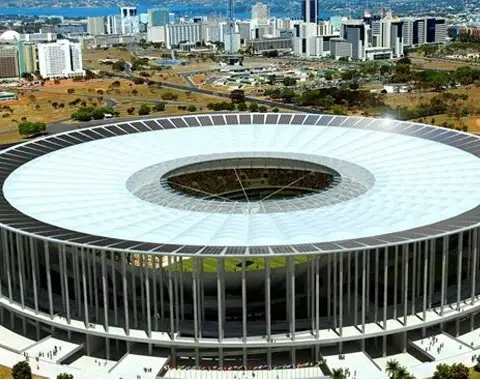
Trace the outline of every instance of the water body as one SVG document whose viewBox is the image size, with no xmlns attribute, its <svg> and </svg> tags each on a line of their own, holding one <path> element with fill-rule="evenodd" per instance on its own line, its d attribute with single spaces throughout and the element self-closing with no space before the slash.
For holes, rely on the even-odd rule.
<svg viewBox="0 0 480 380">
<path fill-rule="evenodd" d="M 67 18 L 74 17 L 80 17 L 85 18 L 89 16 L 105 16 L 115 14 L 119 14 L 119 7 L 95 8 L 22 8 L 12 7 L 4 8 L 0 7 L 0 15 L 40 16 L 62 16 Z M 227 9 L 226 5 L 193 5 L 175 6 L 168 6 L 169 10 L 175 13 L 179 16 L 227 16 Z M 278 8 L 272 7 L 271 12 L 272 16 L 284 18 L 300 18 L 300 10 L 297 12 L 288 11 L 279 7 Z M 235 17 L 239 19 L 247 19 L 251 17 L 251 6 L 246 6 L 238 5 L 235 10 Z M 320 18 L 325 19 L 329 19 L 332 14 L 325 12 L 321 12 Z M 147 12 L 148 7 L 138 6 L 139 13 Z"/>
</svg>

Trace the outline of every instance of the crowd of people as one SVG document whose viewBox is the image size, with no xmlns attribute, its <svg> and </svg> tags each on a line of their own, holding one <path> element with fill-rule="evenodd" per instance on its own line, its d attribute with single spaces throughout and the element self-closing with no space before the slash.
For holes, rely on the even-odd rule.
<svg viewBox="0 0 480 380">
<path fill-rule="evenodd" d="M 321 362 L 301 362 L 293 364 L 280 364 L 269 366 L 267 364 L 247 365 L 248 366 L 240 365 L 233 365 L 225 364 L 223 368 L 218 365 L 202 365 L 198 368 L 193 365 L 179 365 L 175 366 L 171 361 L 170 364 L 170 369 L 185 370 L 194 370 L 213 371 L 217 370 L 230 371 L 250 371 L 273 370 L 293 369 L 302 368 L 306 368 L 317 367 L 321 365 Z"/>
<path fill-rule="evenodd" d="M 200 197 L 219 196 L 223 196 L 228 197 L 229 194 L 242 194 L 244 190 L 248 192 L 252 190 L 262 191 L 263 194 L 274 193 L 283 188 L 293 190 L 302 191 L 318 191 L 323 189 L 330 185 L 332 181 L 332 176 L 327 173 L 303 170 L 264 168 L 243 168 L 239 169 L 225 169 L 213 170 L 208 172 L 202 171 L 191 173 L 177 175 L 168 179 L 169 186 L 178 191 L 191 195 Z"/>
</svg>

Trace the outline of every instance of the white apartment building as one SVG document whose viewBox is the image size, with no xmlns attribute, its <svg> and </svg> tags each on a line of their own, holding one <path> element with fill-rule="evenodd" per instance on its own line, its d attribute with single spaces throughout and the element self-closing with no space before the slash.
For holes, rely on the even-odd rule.
<svg viewBox="0 0 480 380">
<path fill-rule="evenodd" d="M 158 43 L 163 42 L 165 43 L 167 34 L 166 29 L 167 31 L 167 26 L 163 25 L 164 26 L 156 26 L 148 27 L 147 30 L 147 41 L 150 42 Z"/>
<path fill-rule="evenodd" d="M 167 25 L 166 32 L 166 41 L 167 48 L 177 45 L 181 42 L 195 43 L 203 40 L 202 31 L 202 25 L 198 23 L 181 23 L 179 24 L 173 24 Z"/>
<path fill-rule="evenodd" d="M 99 16 L 100 17 L 88 17 L 87 20 L 87 33 L 91 35 L 101 35 L 105 34 L 105 21 L 103 17 Z"/>
<path fill-rule="evenodd" d="M 140 32 L 140 22 L 136 7 L 120 7 L 121 29 L 122 27 L 121 34 L 135 34 Z"/>
<path fill-rule="evenodd" d="M 106 22 L 107 30 L 107 34 L 113 35 L 117 35 L 122 34 L 122 23 L 120 15 L 110 15 L 108 16 L 107 17 L 107 24 Z"/>
<path fill-rule="evenodd" d="M 38 58 L 40 75 L 45 78 L 72 77 L 85 75 L 85 71 L 83 69 L 82 56 L 82 52 L 80 43 L 73 43 L 67 40 L 58 40 L 57 42 L 47 43 L 42 43 L 38 44 Z"/>
</svg>

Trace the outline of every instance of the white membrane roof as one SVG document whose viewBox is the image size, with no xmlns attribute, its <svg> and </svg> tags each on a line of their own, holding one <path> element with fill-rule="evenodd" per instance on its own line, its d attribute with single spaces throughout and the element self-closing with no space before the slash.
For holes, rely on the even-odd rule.
<svg viewBox="0 0 480 380">
<path fill-rule="evenodd" d="M 337 126 L 286 125 L 278 124 L 267 125 L 249 124 L 209 126 L 160 130 L 129 134 L 76 144 L 41 156 L 18 167 L 7 178 L 3 187 L 4 197 L 14 208 L 34 219 L 66 230 L 116 239 L 166 244 L 213 246 L 254 246 L 303 244 L 365 238 L 422 227 L 457 216 L 480 205 L 480 160 L 474 155 L 458 148 L 426 139 L 383 131 Z M 179 162 L 218 155 L 227 156 L 261 157 L 267 155 L 281 158 L 318 157 L 324 162 L 337 160 L 356 165 L 374 177 L 368 188 L 351 198 L 322 205 L 312 202 L 312 206 L 294 210 L 259 212 L 259 203 L 241 212 L 231 212 L 183 208 L 180 200 L 171 204 L 149 202 L 136 197 L 126 186 L 128 179 L 146 168 L 168 162 Z M 350 172 L 351 181 L 363 181 Z"/>
</svg>

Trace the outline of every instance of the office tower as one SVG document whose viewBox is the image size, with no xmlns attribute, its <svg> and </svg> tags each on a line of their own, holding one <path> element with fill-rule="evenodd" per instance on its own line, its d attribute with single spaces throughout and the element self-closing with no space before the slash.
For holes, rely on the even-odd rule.
<svg viewBox="0 0 480 380">
<path fill-rule="evenodd" d="M 169 14 L 169 22 L 170 24 L 174 24 L 176 21 L 176 17 L 175 13 L 171 12 Z"/>
<path fill-rule="evenodd" d="M 318 0 L 302 0 L 301 6 L 302 8 L 302 17 L 304 22 L 308 22 L 317 23 L 318 19 Z"/>
<path fill-rule="evenodd" d="M 18 48 L 17 45 L 11 45 L 0 45 L 0 78 L 14 78 L 19 76 Z"/>
<path fill-rule="evenodd" d="M 267 21 L 269 17 L 269 12 L 268 7 L 266 4 L 260 3 L 256 3 L 256 4 L 252 6 L 252 20 Z"/>
<path fill-rule="evenodd" d="M 403 42 L 405 47 L 408 47 L 413 45 L 413 33 L 414 19 L 412 18 L 404 18 L 402 19 L 403 23 Z"/>
<path fill-rule="evenodd" d="M 169 24 L 169 12 L 167 8 L 163 8 L 161 9 L 149 9 L 148 12 L 148 25 L 151 26 L 161 26 Z"/>
<path fill-rule="evenodd" d="M 121 24 L 122 30 L 122 34 L 132 34 L 139 33 L 139 18 L 136 7 L 121 7 L 120 10 Z"/>
<path fill-rule="evenodd" d="M 105 34 L 105 21 L 103 17 L 99 16 L 100 17 L 88 17 L 87 20 L 87 33 L 91 35 L 100 35 Z"/>
<path fill-rule="evenodd" d="M 81 46 L 79 43 L 73 43 L 67 40 L 58 40 L 58 42 L 42 44 L 44 43 L 38 44 L 38 53 L 39 69 L 41 76 L 46 78 L 57 77 L 67 77 L 83 75 L 85 73 L 83 69 Z"/>
<path fill-rule="evenodd" d="M 388 47 L 392 49 L 393 56 L 398 57 L 403 56 L 404 47 L 403 36 L 403 21 L 399 20 L 393 20 L 389 22 L 390 28 L 390 33 L 389 44 L 383 47 Z"/>
<path fill-rule="evenodd" d="M 367 38 L 366 27 L 362 20 L 350 20 L 343 23 L 343 39 L 351 43 L 352 47 L 352 58 L 356 60 L 365 60 L 365 51 L 367 43 L 366 36 Z"/>
<path fill-rule="evenodd" d="M 18 45 L 19 72 L 20 75 L 27 73 L 32 73 L 38 70 L 38 55 L 36 43 L 20 41 Z"/>
<path fill-rule="evenodd" d="M 122 34 L 122 23 L 120 15 L 111 15 L 107 16 L 107 34 Z"/>
</svg>

